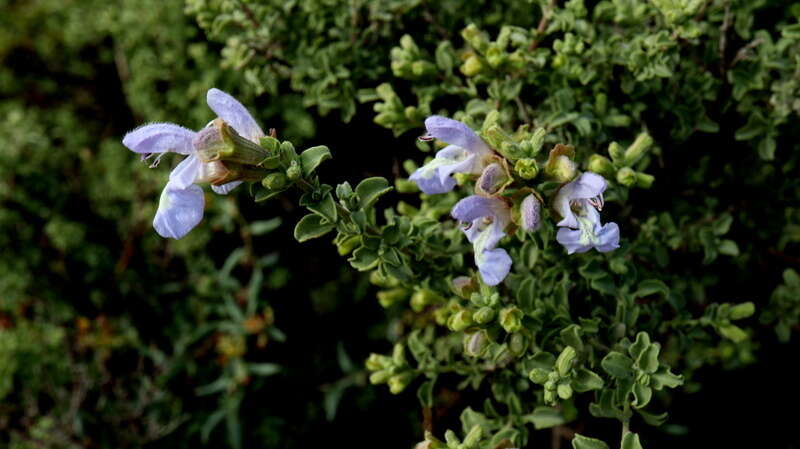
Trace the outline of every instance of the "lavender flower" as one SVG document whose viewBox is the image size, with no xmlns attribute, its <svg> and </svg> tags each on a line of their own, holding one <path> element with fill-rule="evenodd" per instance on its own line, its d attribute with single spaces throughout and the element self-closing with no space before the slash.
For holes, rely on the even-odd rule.
<svg viewBox="0 0 800 449">
<path fill-rule="evenodd" d="M 597 174 L 589 172 L 582 174 L 575 180 L 562 187 L 555 197 L 554 206 L 563 218 L 557 225 L 561 227 L 557 234 L 557 241 L 565 247 L 569 254 L 586 252 L 593 248 L 601 252 L 607 252 L 619 247 L 619 226 L 614 222 L 603 225 L 600 221 L 600 212 L 604 204 L 603 193 L 607 186 L 605 179 Z"/>
<path fill-rule="evenodd" d="M 524 198 L 520 206 L 520 224 L 523 230 L 528 231 L 535 231 L 539 229 L 541 222 L 541 203 L 535 194 L 530 194 Z"/>
<path fill-rule="evenodd" d="M 169 180 L 162 193 L 153 223 L 154 228 L 163 237 L 180 239 L 201 221 L 204 208 L 204 199 L 203 190 L 195 184 L 205 182 L 219 183 L 228 176 L 228 170 L 222 162 L 218 161 L 205 162 L 199 158 L 195 145 L 203 140 L 203 130 L 196 132 L 171 123 L 152 123 L 138 128 L 126 134 L 122 143 L 134 152 L 142 154 L 144 160 L 157 155 L 152 166 L 157 165 L 161 157 L 168 151 L 188 156 L 175 167 L 170 174 Z M 216 114 L 242 136 L 251 141 L 257 143 L 264 133 L 244 106 L 230 95 L 213 87 L 207 94 L 207 104 Z M 227 194 L 242 182 L 234 181 L 218 185 L 212 185 L 212 190 L 219 194 Z"/>
<path fill-rule="evenodd" d="M 431 116 L 424 121 L 429 137 L 441 140 L 449 144 L 448 146 L 438 152 L 433 160 L 415 171 L 409 179 L 415 182 L 422 191 L 427 194 L 445 193 L 451 191 L 457 182 L 450 176 L 454 173 L 461 173 L 480 174 L 487 163 L 487 156 L 492 156 L 492 151 L 488 146 L 477 134 L 464 124 L 455 120 L 439 116 Z"/>
<path fill-rule="evenodd" d="M 472 195 L 461 200 L 455 205 L 451 213 L 453 217 L 467 225 L 462 230 L 474 247 L 475 261 L 484 282 L 491 286 L 499 284 L 509 273 L 512 261 L 506 251 L 496 246 L 505 234 L 504 230 L 511 220 L 511 210 L 502 199 Z"/>
</svg>

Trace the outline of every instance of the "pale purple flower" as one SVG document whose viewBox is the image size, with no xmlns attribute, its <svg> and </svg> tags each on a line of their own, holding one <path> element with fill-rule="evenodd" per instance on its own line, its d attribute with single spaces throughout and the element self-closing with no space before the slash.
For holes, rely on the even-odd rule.
<svg viewBox="0 0 800 449">
<path fill-rule="evenodd" d="M 451 213 L 454 218 L 466 224 L 462 230 L 474 247 L 475 261 L 484 282 L 491 286 L 499 284 L 509 273 L 512 262 L 506 251 L 496 246 L 505 234 L 504 230 L 511 221 L 511 211 L 509 207 L 502 199 L 472 195 L 461 200 L 455 205 Z"/>
<path fill-rule="evenodd" d="M 601 252 L 607 252 L 619 247 L 619 226 L 614 222 L 603 225 L 600 221 L 600 211 L 604 204 L 603 194 L 607 186 L 605 179 L 598 174 L 587 172 L 582 174 L 575 180 L 562 187 L 557 194 L 554 201 L 554 207 L 563 218 L 557 225 L 561 227 L 557 234 L 557 241 L 565 247 L 569 254 L 586 252 L 593 248 Z"/>
<path fill-rule="evenodd" d="M 200 133 L 171 123 L 152 123 L 138 128 L 126 134 L 122 143 L 134 152 L 142 154 L 144 160 L 157 155 L 153 165 L 157 165 L 161 157 L 168 151 L 188 156 L 170 172 L 169 180 L 161 195 L 153 226 L 162 237 L 180 239 L 201 221 L 204 208 L 204 199 L 203 190 L 195 184 L 218 179 L 225 168 L 220 161 L 204 162 L 199 159 L 196 153 L 194 143 Z M 244 106 L 230 95 L 213 87 L 207 94 L 207 104 L 216 114 L 242 136 L 256 143 L 265 135 L 254 119 Z M 227 194 L 242 181 L 234 181 L 221 185 L 212 185 L 212 190 L 219 194 Z"/>
<path fill-rule="evenodd" d="M 427 194 L 436 194 L 450 192 L 456 184 L 451 174 L 458 173 L 480 174 L 487 163 L 487 156 L 492 156 L 492 151 L 484 141 L 472 130 L 464 124 L 455 120 L 439 116 L 430 116 L 425 121 L 428 137 L 437 139 L 450 144 L 438 152 L 433 160 L 416 170 L 409 179 L 415 182 L 422 191 Z"/>
</svg>

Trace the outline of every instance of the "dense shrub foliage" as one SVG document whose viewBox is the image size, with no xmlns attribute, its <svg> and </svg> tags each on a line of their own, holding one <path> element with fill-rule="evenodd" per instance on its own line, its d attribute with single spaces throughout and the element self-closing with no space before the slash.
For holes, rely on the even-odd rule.
<svg viewBox="0 0 800 449">
<path fill-rule="evenodd" d="M 743 443 L 736 424 L 771 427 L 752 441 L 792 448 L 791 415 L 777 414 L 770 400 L 792 405 L 799 392 L 788 364 L 796 350 L 800 305 L 800 191 L 797 138 L 800 82 L 800 3 L 764 0 L 292 1 L 250 0 L 0 1 L 0 376 L 0 445 L 15 448 L 208 447 L 257 448 L 320 446 L 491 449 L 518 447 L 630 448 Z M 179 240 L 160 238 L 150 223 L 177 201 L 166 184 L 180 156 L 139 157 L 155 139 L 133 140 L 150 122 L 172 122 L 195 131 L 185 143 L 204 164 L 227 167 L 225 180 L 252 180 L 228 195 L 198 194 L 205 217 Z M 264 128 L 249 136 L 233 113 L 220 112 L 208 90 L 215 87 L 234 95 Z M 715 428 L 712 412 L 729 421 Z"/>
</svg>

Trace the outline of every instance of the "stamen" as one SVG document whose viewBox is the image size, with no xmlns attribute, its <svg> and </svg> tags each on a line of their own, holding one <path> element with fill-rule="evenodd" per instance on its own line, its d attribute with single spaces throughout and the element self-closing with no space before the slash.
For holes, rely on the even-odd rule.
<svg viewBox="0 0 800 449">
<path fill-rule="evenodd" d="M 434 137 L 429 135 L 430 134 L 426 134 L 421 136 L 420 137 L 419 135 L 418 140 L 425 142 L 431 141 L 434 140 Z"/>
<path fill-rule="evenodd" d="M 473 222 L 465 222 L 463 223 L 462 224 L 462 229 L 466 231 L 470 229 L 473 225 Z"/>
<path fill-rule="evenodd" d="M 602 210 L 604 206 L 604 199 L 602 195 L 602 194 L 598 196 L 593 198 L 588 199 L 589 204 L 599 211 L 603 211 Z"/>
<path fill-rule="evenodd" d="M 160 153 L 162 154 L 158 154 L 151 164 L 150 163 L 149 168 L 154 168 L 158 166 L 162 157 L 163 157 L 164 153 Z M 154 154 L 149 154 L 147 158 L 143 159 L 144 160 L 151 157 Z"/>
</svg>

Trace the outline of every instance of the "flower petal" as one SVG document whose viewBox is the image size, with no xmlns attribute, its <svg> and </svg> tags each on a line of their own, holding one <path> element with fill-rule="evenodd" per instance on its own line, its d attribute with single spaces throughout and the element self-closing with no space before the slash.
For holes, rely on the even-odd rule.
<svg viewBox="0 0 800 449">
<path fill-rule="evenodd" d="M 202 162 L 193 154 L 192 154 L 179 163 L 171 172 L 169 177 L 169 181 L 176 189 L 186 189 L 193 184 L 197 180 L 202 168 Z"/>
<path fill-rule="evenodd" d="M 427 194 L 437 194 L 449 192 L 455 187 L 456 183 L 451 175 L 456 172 L 470 172 L 475 156 L 471 154 L 462 148 L 451 145 L 439 151 L 433 160 L 416 170 L 408 179 L 414 181 L 423 192 Z"/>
<path fill-rule="evenodd" d="M 211 187 L 214 192 L 221 195 L 227 195 L 231 191 L 242 183 L 242 181 L 234 181 L 228 183 L 217 186 L 218 185 L 212 185 Z"/>
<path fill-rule="evenodd" d="M 557 231 L 557 241 L 564 246 L 569 254 L 586 252 L 592 248 L 591 243 L 584 238 L 582 230 L 563 227 Z"/>
<path fill-rule="evenodd" d="M 512 261 L 510 257 L 504 249 L 499 248 L 491 250 L 485 251 L 479 257 L 476 253 L 476 264 L 483 280 L 487 285 L 492 286 L 499 284 L 508 274 L 512 265 Z"/>
<path fill-rule="evenodd" d="M 495 215 L 495 210 L 497 203 L 502 201 L 494 198 L 472 195 L 459 201 L 452 209 L 451 214 L 454 218 L 462 222 L 472 222 L 479 218 Z"/>
<path fill-rule="evenodd" d="M 429 135 L 447 143 L 453 145 L 463 148 L 472 153 L 481 155 L 490 153 L 491 151 L 486 143 L 471 129 L 463 123 L 452 119 L 440 116 L 430 116 L 425 121 L 425 125 Z"/>
<path fill-rule="evenodd" d="M 211 88 L 207 94 L 207 103 L 212 110 L 221 118 L 238 132 L 242 136 L 254 142 L 258 143 L 259 138 L 265 135 L 253 117 L 241 103 L 230 95 L 216 88 Z"/>
<path fill-rule="evenodd" d="M 595 244 L 595 248 L 600 252 L 608 252 L 620 247 L 619 246 L 620 233 L 618 224 L 611 222 L 604 225 L 597 233 L 597 241 Z"/>
<path fill-rule="evenodd" d="M 141 126 L 127 133 L 123 138 L 122 142 L 126 147 L 135 152 L 143 154 L 156 153 L 172 152 L 189 155 L 192 151 L 192 139 L 195 132 L 175 124 L 169 123 L 154 123 Z"/>
<path fill-rule="evenodd" d="M 163 191 L 160 199 L 158 209 L 154 218 L 153 225 L 158 234 L 166 238 L 181 239 L 202 220 L 204 207 L 204 196 L 203 191 L 199 186 L 191 185 L 185 189 L 178 188 L 170 181 Z"/>
</svg>

